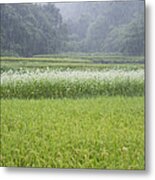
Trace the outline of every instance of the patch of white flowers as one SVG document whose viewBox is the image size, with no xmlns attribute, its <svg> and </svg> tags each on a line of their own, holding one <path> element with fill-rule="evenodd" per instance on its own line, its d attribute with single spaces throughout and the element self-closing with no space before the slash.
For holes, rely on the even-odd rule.
<svg viewBox="0 0 155 180">
<path fill-rule="evenodd" d="M 22 70 L 18 71 L 15 71 L 15 72 L 11 70 L 7 72 L 3 72 L 1 75 L 1 85 L 7 84 L 10 83 L 15 83 L 17 82 L 26 83 L 34 81 L 40 82 L 39 81 L 63 81 L 61 80 L 70 81 L 85 81 L 90 80 L 101 81 L 105 81 L 122 80 L 122 81 L 127 79 L 132 80 L 139 80 L 143 81 L 144 79 L 144 70 L 140 69 L 141 70 L 133 70 L 129 71 L 121 70 L 111 70 L 93 71 L 89 70 L 85 71 L 77 70 L 71 70 L 69 69 L 65 71 L 57 70 L 50 70 L 48 69 L 44 71 L 38 69 L 35 71 L 27 71 L 23 72 Z"/>
</svg>

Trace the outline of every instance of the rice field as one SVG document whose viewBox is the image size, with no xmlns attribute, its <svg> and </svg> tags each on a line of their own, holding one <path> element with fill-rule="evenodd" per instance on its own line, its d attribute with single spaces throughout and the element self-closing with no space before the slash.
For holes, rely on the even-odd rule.
<svg viewBox="0 0 155 180">
<path fill-rule="evenodd" d="M 24 59 L 20 60 L 12 59 L 8 60 L 4 58 L 1 63 L 1 150 L 1 155 L 0 159 L 2 166 L 19 167 L 40 167 L 63 168 L 82 168 L 117 169 L 139 169 L 143 170 L 145 168 L 144 153 L 144 65 L 135 63 L 125 64 L 101 64 L 87 63 L 79 58 L 80 62 L 71 62 L 71 57 L 63 63 L 60 62 L 58 56 L 56 59 L 43 62 L 41 59 L 37 60 L 37 58 L 48 58 L 46 57 L 36 57 L 31 60 Z M 93 61 L 89 57 L 85 57 L 86 60 Z M 53 59 L 56 57 L 48 57 Z M 136 61 L 141 58 L 140 56 Z"/>
<path fill-rule="evenodd" d="M 75 100 L 73 99 L 55 99 L 29 100 L 9 99 L 1 101 L 1 141 L 2 145 L 1 150 L 1 160 L 2 166 L 17 167 L 41 167 L 64 168 L 82 168 L 117 169 L 144 169 L 145 164 L 144 159 L 144 106 L 143 97 L 118 97 L 111 96 L 107 97 L 102 97 L 85 99 L 85 98 Z"/>
<path fill-rule="evenodd" d="M 8 62 L 12 61 L 16 61 L 21 62 L 21 61 L 32 62 L 37 62 L 35 61 L 44 62 L 61 63 L 90 63 L 88 64 L 96 63 L 113 64 L 128 64 L 133 63 L 144 64 L 144 57 L 142 56 L 130 56 L 112 55 L 107 55 L 103 54 L 97 55 L 90 54 L 92 55 L 84 54 L 83 55 L 77 54 L 62 54 L 58 55 L 56 54 L 54 55 L 37 55 L 33 57 L 1 57 L 1 61 L 8 61 Z"/>
<path fill-rule="evenodd" d="M 127 64 L 129 65 L 123 64 L 99 64 L 73 63 L 58 63 L 40 62 L 36 61 L 36 62 L 24 61 L 20 62 L 14 61 L 9 62 L 7 61 L 2 61 L 1 64 L 1 73 L 12 70 L 13 71 L 20 71 L 21 69 L 25 71 L 25 69 L 31 71 L 36 71 L 36 69 L 45 70 L 47 70 L 47 68 L 51 70 L 57 70 L 55 69 L 62 70 L 69 70 L 67 69 L 74 70 L 83 70 L 81 71 L 94 70 L 99 71 L 106 70 L 110 70 L 112 69 L 117 70 L 121 69 L 122 70 L 128 70 L 126 71 L 133 70 L 144 70 L 144 64 Z"/>
</svg>

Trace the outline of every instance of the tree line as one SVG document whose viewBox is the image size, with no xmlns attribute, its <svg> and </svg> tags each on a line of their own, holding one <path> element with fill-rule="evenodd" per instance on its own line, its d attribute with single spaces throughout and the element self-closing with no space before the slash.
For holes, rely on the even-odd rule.
<svg viewBox="0 0 155 180">
<path fill-rule="evenodd" d="M 1 5 L 1 48 L 2 52 L 9 52 L 16 53 L 20 56 L 31 56 L 35 54 L 46 54 L 59 53 L 62 49 L 63 42 L 66 40 L 66 25 L 62 22 L 62 18 L 58 10 L 53 4 L 49 3 L 50 4 L 19 4 Z"/>
<path fill-rule="evenodd" d="M 0 36 L 1 40 L 1 55 L 7 55 L 32 56 L 38 54 L 54 54 L 66 52 L 87 52 L 119 53 L 127 55 L 144 55 L 144 1 L 137 1 L 133 2 L 92 2 L 70 3 L 43 3 L 21 4 L 0 4 L 1 26 Z"/>
</svg>

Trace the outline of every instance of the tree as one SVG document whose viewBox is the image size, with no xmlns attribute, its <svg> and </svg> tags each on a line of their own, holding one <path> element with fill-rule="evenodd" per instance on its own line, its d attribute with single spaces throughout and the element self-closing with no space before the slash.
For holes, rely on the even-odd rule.
<svg viewBox="0 0 155 180">
<path fill-rule="evenodd" d="M 144 55 L 144 17 L 141 15 L 136 15 L 135 17 L 129 24 L 116 27 L 113 28 L 108 35 L 105 40 L 103 46 L 103 51 L 108 52 L 118 52 L 122 53 L 126 55 Z"/>
<path fill-rule="evenodd" d="M 61 51 L 65 40 L 67 36 L 66 26 L 63 24 L 61 16 L 58 9 L 56 8 L 54 4 L 49 4 L 9 4 L 1 5 L 1 42 L 2 46 L 1 47 L 1 51 L 10 51 L 18 54 L 21 56 L 31 56 L 35 54 L 57 53 Z"/>
</svg>

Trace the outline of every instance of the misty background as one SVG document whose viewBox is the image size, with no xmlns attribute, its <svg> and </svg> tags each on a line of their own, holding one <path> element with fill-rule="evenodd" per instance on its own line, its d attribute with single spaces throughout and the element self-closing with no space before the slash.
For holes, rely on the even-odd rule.
<svg viewBox="0 0 155 180">
<path fill-rule="evenodd" d="M 21 56 L 30 57 L 39 54 L 50 54 L 73 53 L 98 53 L 117 54 L 143 56 L 144 54 L 144 1 L 125 1 L 111 2 L 91 2 L 57 3 L 43 3 L 21 4 L 0 4 L 0 20 L 1 24 L 0 28 L 1 52 L 1 56 Z"/>
</svg>

